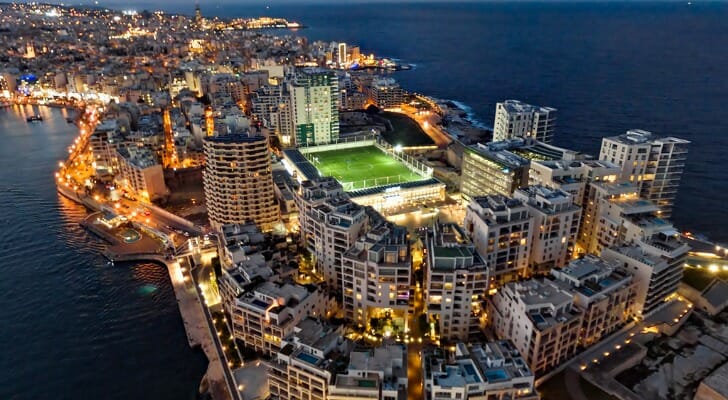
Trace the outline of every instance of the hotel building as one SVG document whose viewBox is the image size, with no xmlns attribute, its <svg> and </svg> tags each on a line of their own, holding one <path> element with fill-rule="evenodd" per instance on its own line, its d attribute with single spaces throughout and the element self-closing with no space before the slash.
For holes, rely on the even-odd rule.
<svg viewBox="0 0 728 400">
<path fill-rule="evenodd" d="M 474 197 L 467 208 L 464 223 L 464 228 L 471 240 L 477 253 L 483 260 L 488 269 L 492 286 L 498 286 L 510 281 L 529 276 L 530 239 L 533 235 L 533 220 L 528 208 L 521 200 L 517 200 L 501 195 Z"/>
<path fill-rule="evenodd" d="M 531 137 L 545 143 L 550 143 L 553 141 L 556 119 L 556 109 L 549 107 L 543 107 L 527 104 L 517 100 L 505 100 L 507 101 L 497 103 L 495 116 L 493 136 L 493 141 L 499 141 L 519 137 Z"/>
<path fill-rule="evenodd" d="M 203 144 L 206 162 L 203 177 L 205 197 L 210 223 L 215 230 L 225 224 L 255 222 L 262 231 L 270 231 L 279 220 L 280 211 L 276 203 L 272 177 L 270 153 L 266 137 L 243 134 L 232 134 L 220 136 L 204 137 Z"/>
<path fill-rule="evenodd" d="M 489 322 L 498 337 L 512 340 L 515 347 L 524 358 L 531 369 L 537 375 L 545 373 L 567 360 L 575 354 L 582 321 L 582 316 L 574 305 L 574 293 L 549 279 L 542 280 L 533 279 L 526 281 L 508 283 L 488 300 L 488 314 Z"/>
<path fill-rule="evenodd" d="M 120 183 L 138 196 L 144 201 L 149 202 L 163 197 L 170 194 L 165 184 L 163 168 L 158 162 L 155 154 L 149 149 L 144 147 L 128 146 L 120 146 L 117 150 L 118 173 L 116 178 Z"/>
<path fill-rule="evenodd" d="M 447 341 L 465 341 L 471 334 L 479 333 L 479 320 L 481 313 L 481 302 L 488 290 L 488 271 L 484 262 L 476 252 L 473 244 L 456 224 L 444 224 L 436 223 L 428 233 L 425 245 L 427 256 L 425 284 L 426 289 L 424 301 L 429 322 L 435 327 L 440 339 Z"/>
<path fill-rule="evenodd" d="M 685 165 L 688 149 L 689 141 L 672 137 L 658 138 L 650 132 L 642 130 L 630 130 L 625 134 L 603 139 L 600 154 L 600 158 L 621 166 L 621 180 L 631 182 L 639 187 L 639 196 L 655 203 L 660 209 L 660 217 L 670 218 L 680 181 Z"/>
<path fill-rule="evenodd" d="M 294 81 L 290 83 L 289 92 L 291 96 L 292 118 L 292 126 L 294 130 L 295 142 L 296 146 L 304 146 L 334 142 L 339 139 L 339 122 L 338 99 L 339 94 L 338 79 L 335 72 L 305 72 L 298 74 Z"/>
<path fill-rule="evenodd" d="M 539 396 L 534 388 L 534 375 L 523 358 L 510 341 L 503 340 L 479 345 L 468 345 L 459 342 L 451 348 L 437 348 L 425 351 L 422 358 L 425 386 L 425 400 L 473 400 L 477 399 L 500 400 L 538 400 Z"/>
</svg>

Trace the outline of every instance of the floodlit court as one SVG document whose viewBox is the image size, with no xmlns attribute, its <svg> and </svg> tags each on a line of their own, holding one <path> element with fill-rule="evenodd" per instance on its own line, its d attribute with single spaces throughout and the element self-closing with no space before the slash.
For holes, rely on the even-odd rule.
<svg viewBox="0 0 728 400">
<path fill-rule="evenodd" d="M 374 146 L 351 148 L 308 153 L 306 156 L 309 160 L 320 172 L 324 176 L 333 176 L 346 187 L 350 183 L 351 189 L 357 189 L 423 180 L 422 176 L 411 171 L 408 167 L 391 155 L 386 154 Z"/>
</svg>

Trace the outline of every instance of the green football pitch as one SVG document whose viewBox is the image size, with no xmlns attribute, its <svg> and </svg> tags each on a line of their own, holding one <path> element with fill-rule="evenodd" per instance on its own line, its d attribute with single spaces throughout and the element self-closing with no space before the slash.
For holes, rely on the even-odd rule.
<svg viewBox="0 0 728 400">
<path fill-rule="evenodd" d="M 306 156 L 323 176 L 333 176 L 343 185 L 345 190 L 359 189 L 392 184 L 415 181 L 423 179 L 420 175 L 414 173 L 401 162 L 373 146 L 361 147 L 310 153 Z"/>
</svg>

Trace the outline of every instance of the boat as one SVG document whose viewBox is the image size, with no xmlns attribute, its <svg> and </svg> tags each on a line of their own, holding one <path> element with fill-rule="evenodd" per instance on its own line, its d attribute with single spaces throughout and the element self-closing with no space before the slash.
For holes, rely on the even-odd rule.
<svg viewBox="0 0 728 400">
<path fill-rule="evenodd" d="M 43 121 L 43 117 L 37 114 L 35 115 L 28 116 L 26 119 L 28 123 L 29 122 Z"/>
</svg>

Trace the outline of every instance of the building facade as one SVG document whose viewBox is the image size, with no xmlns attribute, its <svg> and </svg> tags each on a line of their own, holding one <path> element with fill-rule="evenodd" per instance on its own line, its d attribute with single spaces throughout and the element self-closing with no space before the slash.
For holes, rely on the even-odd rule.
<svg viewBox="0 0 728 400">
<path fill-rule="evenodd" d="M 149 149 L 144 147 L 128 146 L 120 146 L 117 150 L 118 173 L 116 178 L 122 185 L 130 190 L 134 195 L 147 202 L 161 198 L 169 194 L 168 190 L 165 184 L 163 168 L 158 162 L 155 154 Z"/>
<path fill-rule="evenodd" d="M 685 260 L 690 249 L 688 245 L 681 240 L 678 232 L 668 232 L 664 233 L 658 233 L 649 238 L 645 238 L 633 244 L 604 249 L 601 257 L 608 261 L 617 262 L 629 273 L 633 275 L 636 283 L 635 308 L 634 313 L 640 316 L 645 316 L 656 310 L 663 304 L 665 299 L 676 292 L 682 277 Z"/>
<path fill-rule="evenodd" d="M 511 341 L 503 340 L 482 344 L 467 345 L 461 342 L 450 348 L 438 348 L 425 351 L 422 358 L 422 367 L 424 374 L 425 400 L 473 400 L 477 399 L 500 400 L 538 400 L 539 396 L 534 387 L 534 375 Z"/>
<path fill-rule="evenodd" d="M 275 200 L 272 177 L 270 153 L 266 137 L 241 134 L 233 134 L 220 136 L 204 137 L 203 144 L 206 162 L 203 177 L 205 197 L 210 223 L 214 229 L 219 229 L 223 224 L 254 222 L 264 231 L 270 231 L 279 221 L 279 208 Z"/>
<path fill-rule="evenodd" d="M 574 293 L 549 279 L 540 280 L 533 279 L 526 281 L 508 283 L 488 300 L 488 313 L 489 323 L 498 337 L 511 340 L 533 372 L 538 375 L 546 372 L 572 357 L 576 352 L 582 320 L 582 316 L 574 305 Z"/>
<path fill-rule="evenodd" d="M 530 250 L 532 243 L 530 243 L 534 228 L 533 219 L 528 209 L 521 200 L 517 200 L 501 195 L 474 197 L 467 208 L 464 223 L 465 230 L 473 242 L 476 251 L 484 261 L 488 268 L 492 287 L 494 288 L 512 280 L 522 279 L 530 276 L 529 265 Z"/>
<path fill-rule="evenodd" d="M 600 154 L 600 159 L 607 160 L 621 167 L 621 180 L 633 183 L 639 188 L 639 193 L 641 197 L 654 202 L 660 209 L 660 217 L 670 218 L 675 199 L 686 161 L 689 141 L 672 137 L 658 138 L 650 132 L 642 130 L 629 130 L 625 134 L 603 139 Z"/>
<path fill-rule="evenodd" d="M 506 150 L 495 149 L 480 143 L 474 146 L 466 147 L 463 156 L 460 189 L 464 199 L 468 201 L 474 197 L 495 194 L 509 196 L 518 188 L 527 184 L 529 164 L 528 160 Z"/>
<path fill-rule="evenodd" d="M 486 265 L 478 255 L 472 243 L 457 225 L 436 223 L 428 233 L 425 245 L 427 253 L 427 263 L 425 281 L 426 290 L 424 299 L 428 320 L 436 336 L 445 341 L 465 341 L 471 335 L 479 332 L 479 319 L 482 311 L 480 305 L 488 290 L 488 272 Z"/>
<path fill-rule="evenodd" d="M 334 72 L 305 72 L 298 75 L 290 85 L 292 127 L 294 131 L 295 145 L 302 146 L 331 143 L 337 141 L 339 136 L 338 78 Z"/>
<path fill-rule="evenodd" d="M 409 291 L 411 286 L 412 262 L 408 237 L 406 229 L 387 222 L 376 225 L 355 242 L 353 246 L 343 255 L 342 279 L 343 307 L 346 319 L 369 329 L 371 319 L 390 320 L 400 333 L 404 333 L 405 324 L 409 302 Z"/>
<path fill-rule="evenodd" d="M 632 319 L 635 309 L 636 283 L 631 275 L 614 262 L 609 263 L 595 256 L 590 255 L 580 259 L 571 261 L 567 267 L 552 270 L 552 274 L 557 281 L 563 284 L 574 292 L 574 305 L 582 314 L 582 322 L 579 337 L 579 346 L 588 347 L 617 330 Z"/>
<path fill-rule="evenodd" d="M 544 186 L 534 185 L 516 190 L 514 194 L 514 199 L 521 200 L 528 209 L 528 212 L 532 219 L 532 226 L 530 240 L 529 271 L 532 274 L 541 274 L 547 272 L 554 267 L 564 266 L 573 255 L 575 249 L 581 213 L 581 208 L 573 203 L 573 195 L 558 189 L 550 189 Z"/>
<path fill-rule="evenodd" d="M 367 230 L 369 218 L 364 208 L 350 200 L 340 185 L 332 176 L 314 181 L 305 181 L 301 183 L 299 190 L 294 196 L 299 212 L 299 219 L 303 243 L 315 258 L 316 273 L 320 275 L 329 287 L 336 289 L 342 288 L 342 274 L 343 256 Z"/>
<path fill-rule="evenodd" d="M 527 104 L 517 100 L 505 100 L 507 101 L 497 103 L 494 123 L 493 140 L 498 141 L 519 137 L 531 137 L 545 143 L 550 143 L 553 141 L 556 119 L 556 109 L 549 107 L 543 107 Z"/>
</svg>

